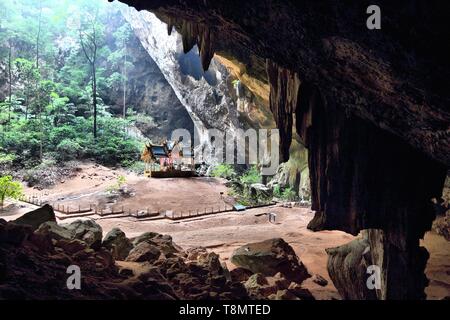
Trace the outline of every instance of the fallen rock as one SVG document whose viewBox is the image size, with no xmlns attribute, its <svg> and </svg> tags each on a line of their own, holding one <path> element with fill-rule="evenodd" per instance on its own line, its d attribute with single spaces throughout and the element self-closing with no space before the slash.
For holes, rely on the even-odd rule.
<svg viewBox="0 0 450 320">
<path fill-rule="evenodd" d="M 86 249 L 86 243 L 80 240 L 76 239 L 70 240 L 65 239 L 61 239 L 56 241 L 55 246 L 60 248 L 63 249 L 66 254 L 72 255 Z"/>
<path fill-rule="evenodd" d="M 153 232 L 146 232 L 142 234 L 141 235 L 130 239 L 132 243 L 133 247 L 135 247 L 142 242 L 144 242 L 152 239 L 160 234 Z"/>
<path fill-rule="evenodd" d="M 329 283 L 328 282 L 325 278 L 318 274 L 314 274 L 312 278 L 312 281 L 317 284 L 324 287 L 325 286 Z"/>
<path fill-rule="evenodd" d="M 255 273 L 261 273 L 267 276 L 272 276 L 279 272 L 281 272 L 286 279 L 300 283 L 305 279 L 310 277 L 305 266 L 303 264 L 298 258 L 291 246 L 282 239 L 280 238 L 275 238 L 260 242 L 248 244 L 236 249 L 231 256 L 231 262 L 237 266 L 247 269 Z"/>
<path fill-rule="evenodd" d="M 208 253 L 205 247 L 195 247 L 194 248 L 190 248 L 186 250 L 186 255 L 187 253 L 186 259 L 190 261 L 199 261 L 197 260 L 201 257 L 199 256 L 206 256 Z"/>
<path fill-rule="evenodd" d="M 224 271 L 220 262 L 219 257 L 220 256 L 213 252 L 209 252 L 211 253 L 207 253 L 207 255 L 200 255 L 197 261 L 197 264 L 205 268 L 211 273 L 215 275 L 223 275 Z"/>
<path fill-rule="evenodd" d="M 219 263 L 221 264 L 221 269 L 222 267 L 223 274 L 225 277 L 227 281 L 232 281 L 231 275 L 229 270 L 225 262 L 224 262 Z"/>
<path fill-rule="evenodd" d="M 128 268 L 120 268 L 119 270 L 119 274 L 126 277 L 130 277 L 134 275 L 134 274 L 133 270 L 132 270 Z"/>
<path fill-rule="evenodd" d="M 303 288 L 298 284 L 293 282 L 289 285 L 288 289 L 289 291 L 302 300 L 315 300 L 314 296 L 311 293 L 308 289 L 304 288 Z"/>
<path fill-rule="evenodd" d="M 68 224 L 64 224 L 60 225 L 68 230 L 73 233 L 73 238 L 86 242 L 89 246 L 94 247 L 100 246 L 102 239 L 102 227 L 93 220 L 77 220 L 73 222 Z"/>
<path fill-rule="evenodd" d="M 57 240 L 62 239 L 71 239 L 75 238 L 73 232 L 59 225 L 55 222 L 51 221 L 52 222 L 46 222 L 40 225 L 38 229 L 34 232 L 37 234 L 48 235 L 53 239 Z"/>
<path fill-rule="evenodd" d="M 253 273 L 249 270 L 244 268 L 239 267 L 230 271 L 231 280 L 239 282 L 244 282 L 248 280 L 252 274 Z"/>
<path fill-rule="evenodd" d="M 14 220 L 14 223 L 24 225 L 30 225 L 33 231 L 37 229 L 43 223 L 51 221 L 56 222 L 55 215 L 53 209 L 50 205 L 46 204 L 40 208 L 29 212 Z"/>
<path fill-rule="evenodd" d="M 4 243 L 14 245 L 20 245 L 31 235 L 32 231 L 32 227 L 29 225 L 24 225 L 16 224 L 11 222 L 4 225 L 0 225 L 0 243 Z"/>
<path fill-rule="evenodd" d="M 291 281 L 287 279 L 279 272 L 272 277 L 268 278 L 269 284 L 273 285 L 274 286 L 279 290 L 281 290 L 288 289 L 288 288 L 291 283 Z"/>
<path fill-rule="evenodd" d="M 433 223 L 432 228 L 436 233 L 442 236 L 447 240 L 450 241 L 450 210 L 447 210 L 445 214 L 446 215 L 439 216 L 435 219 Z"/>
<path fill-rule="evenodd" d="M 299 298 L 290 291 L 288 290 L 279 290 L 274 294 L 272 294 L 268 296 L 268 299 L 273 300 L 299 300 Z"/>
<path fill-rule="evenodd" d="M 152 262 L 156 260 L 160 257 L 161 253 L 161 251 L 153 244 L 146 242 L 140 242 L 136 247 L 132 249 L 126 259 L 126 261 L 139 262 L 143 262 L 145 261 Z"/>
<path fill-rule="evenodd" d="M 370 247 L 368 240 L 363 238 L 358 238 L 339 247 L 326 249 L 328 256 L 327 270 L 334 285 L 343 299 L 352 300 L 377 300 L 376 291 L 368 289 L 366 282 L 368 276 L 367 271 L 368 266 L 372 264 L 369 251 Z"/>
<path fill-rule="evenodd" d="M 259 183 L 253 183 L 255 184 L 251 184 L 249 188 L 250 194 L 253 198 L 267 198 L 272 197 L 273 193 L 272 194 L 272 189 L 263 184 Z"/>
<path fill-rule="evenodd" d="M 254 274 L 244 283 L 244 287 L 249 290 L 261 287 L 261 286 L 268 285 L 268 282 L 266 278 L 260 273 L 255 273 L 257 274 Z"/>
<path fill-rule="evenodd" d="M 147 232 L 139 236 L 131 239 L 133 247 L 137 246 L 143 242 L 147 242 L 153 244 L 158 247 L 159 250 L 165 255 L 169 257 L 172 255 L 182 253 L 182 248 L 177 245 L 172 241 L 172 237 L 169 235 L 165 235 L 153 232 Z"/>
<path fill-rule="evenodd" d="M 124 260 L 128 256 L 130 252 L 133 247 L 130 240 L 126 237 L 125 233 L 118 228 L 114 228 L 109 232 L 108 232 L 102 242 L 102 246 L 110 250 L 113 256 L 117 260 Z"/>
</svg>

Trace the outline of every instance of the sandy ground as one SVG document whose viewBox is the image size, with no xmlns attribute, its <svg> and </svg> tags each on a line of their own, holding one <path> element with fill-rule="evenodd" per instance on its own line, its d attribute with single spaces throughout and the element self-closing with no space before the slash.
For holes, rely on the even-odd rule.
<svg viewBox="0 0 450 320">
<path fill-rule="evenodd" d="M 210 178 L 177 178 L 155 179 L 147 178 L 119 169 L 113 170 L 103 166 L 86 163 L 79 166 L 80 170 L 73 178 L 44 191 L 38 191 L 34 189 L 25 187 L 25 194 L 34 196 L 38 199 L 74 209 L 79 207 L 87 209 L 90 205 L 106 210 L 114 207 L 114 211 L 121 210 L 125 211 L 148 210 L 152 212 L 171 210 L 177 213 L 181 212 L 186 213 L 190 210 L 194 211 L 215 210 L 224 209 L 227 204 L 222 200 L 226 198 L 227 189 L 222 182 L 222 179 Z M 118 196 L 114 197 L 108 197 L 108 189 L 116 184 L 119 176 L 124 176 L 126 180 L 126 189 L 135 195 L 131 197 Z"/>
<path fill-rule="evenodd" d="M 130 238 L 149 231 L 170 234 L 178 245 L 186 249 L 191 247 L 202 246 L 218 253 L 230 270 L 235 267 L 228 259 L 235 248 L 250 242 L 260 241 L 275 237 L 281 237 L 292 246 L 311 274 L 319 274 L 329 281 L 328 286 L 320 287 L 309 279 L 303 283 L 319 299 L 339 299 L 339 295 L 331 282 L 326 269 L 327 256 L 324 248 L 338 246 L 353 240 L 354 236 L 338 231 L 329 231 L 313 232 L 305 228 L 313 216 L 313 212 L 306 208 L 285 208 L 278 206 L 274 206 L 237 212 L 223 213 L 178 221 L 167 220 L 141 221 L 129 217 L 101 219 L 97 215 L 92 216 L 102 227 L 105 234 L 114 227 L 120 227 Z M 99 203 L 104 201 L 106 188 L 115 182 L 119 175 L 126 175 L 128 186 L 137 194 L 130 198 L 120 198 L 116 204 L 138 209 L 149 207 L 156 210 L 180 210 L 184 211 L 224 205 L 220 192 L 226 193 L 226 189 L 221 180 L 204 178 L 168 179 L 151 179 L 127 173 L 121 170 L 113 170 L 100 166 L 85 163 L 76 177 L 41 193 L 42 197 L 54 201 L 86 206 L 93 201 Z M 425 272 L 430 280 L 430 286 L 425 290 L 429 299 L 439 299 L 450 295 L 450 243 L 440 236 L 431 232 L 426 234 L 422 244 L 430 253 L 430 259 Z M 37 207 L 24 203 L 18 203 L 0 213 L 0 218 L 11 220 Z M 277 212 L 277 223 L 268 223 L 267 212 Z M 27 194 L 40 193 L 31 189 L 27 189 Z M 67 219 L 62 222 L 69 222 L 74 219 Z"/>
<path fill-rule="evenodd" d="M 278 207 L 267 207 L 249 210 L 240 213 L 234 212 L 174 222 L 166 220 L 135 222 L 127 218 L 98 220 L 97 222 L 102 225 L 105 231 L 118 226 L 130 237 L 136 236 L 144 232 L 151 231 L 172 235 L 174 241 L 185 249 L 198 246 L 203 246 L 219 254 L 230 270 L 236 267 L 229 260 L 233 250 L 247 243 L 265 240 L 269 238 L 281 237 L 291 245 L 311 274 L 319 274 L 325 277 L 330 283 L 325 287 L 321 287 L 311 281 L 306 281 L 305 286 L 309 288 L 317 298 L 323 299 L 340 298 L 329 278 L 326 269 L 326 262 L 327 256 L 324 248 L 340 245 L 352 240 L 353 236 L 337 231 L 326 231 L 315 233 L 305 228 L 313 214 L 310 210 L 302 208 L 294 208 L 290 209 Z M 277 213 L 276 223 L 269 223 L 266 213 L 270 211 Z"/>
</svg>

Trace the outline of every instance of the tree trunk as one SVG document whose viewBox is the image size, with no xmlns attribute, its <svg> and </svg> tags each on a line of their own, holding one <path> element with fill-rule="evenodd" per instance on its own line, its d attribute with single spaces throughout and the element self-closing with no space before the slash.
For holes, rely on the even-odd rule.
<svg viewBox="0 0 450 320">
<path fill-rule="evenodd" d="M 9 87 L 9 93 L 8 116 L 8 123 L 10 123 L 11 119 L 11 114 L 12 96 L 12 68 L 11 64 L 12 56 L 12 45 L 10 42 L 9 46 L 8 65 L 8 69 Z"/>
<path fill-rule="evenodd" d="M 97 137 L 97 110 L 96 91 L 96 75 L 95 62 L 93 62 L 92 65 L 93 79 L 92 83 L 93 95 L 93 108 L 94 118 L 93 131 L 94 139 L 98 138 Z"/>
<path fill-rule="evenodd" d="M 38 31 L 36 39 L 36 67 L 38 70 L 39 66 L 39 44 L 40 40 L 41 26 L 42 8 L 42 6 L 40 3 L 40 8 L 38 24 Z"/>
<path fill-rule="evenodd" d="M 126 56 L 126 44 L 124 39 L 124 70 L 123 75 L 124 79 L 123 84 L 123 117 L 125 120 L 126 116 L 126 61 L 127 63 Z"/>
</svg>

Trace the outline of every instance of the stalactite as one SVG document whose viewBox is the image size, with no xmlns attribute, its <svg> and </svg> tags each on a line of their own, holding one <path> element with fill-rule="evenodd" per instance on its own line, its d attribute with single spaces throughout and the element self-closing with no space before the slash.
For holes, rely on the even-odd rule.
<svg viewBox="0 0 450 320">
<path fill-rule="evenodd" d="M 446 175 L 447 168 L 406 144 L 395 136 L 357 117 L 341 112 L 333 102 L 326 99 L 317 87 L 305 82 L 300 86 L 300 97 L 295 114 L 297 131 L 308 150 L 309 164 L 312 194 L 312 208 L 317 214 L 307 227 L 313 230 L 336 229 L 356 234 L 363 229 L 368 229 L 366 237 L 371 249 L 372 263 L 379 266 L 382 270 L 383 288 L 377 295 L 379 299 L 422 299 L 427 282 L 423 275 L 428 255 L 425 249 L 419 247 L 419 240 L 430 227 L 434 216 L 431 199 L 440 196 Z M 347 263 L 345 259 L 334 260 L 333 268 L 329 270 L 331 276 L 339 282 L 346 277 L 335 264 Z M 357 292 L 347 292 L 348 296 L 355 297 L 364 291 L 365 282 L 360 282 Z M 354 263 L 355 272 L 359 272 L 359 263 Z M 353 290 L 355 286 L 347 286 L 344 290 Z"/>
<path fill-rule="evenodd" d="M 274 117 L 277 127 L 280 131 L 280 154 L 282 162 L 286 162 L 289 158 L 289 151 L 292 138 L 293 114 L 297 107 L 300 82 L 298 74 L 287 69 L 281 67 L 267 59 L 266 69 L 271 90 L 269 100 L 270 104 L 270 108 Z"/>
<path fill-rule="evenodd" d="M 203 26 L 200 33 L 198 37 L 198 41 L 199 53 L 201 58 L 202 66 L 204 70 L 208 70 L 209 68 L 210 63 L 214 55 L 214 36 L 215 36 L 213 32 L 211 32 L 209 28 L 205 26 Z"/>
<path fill-rule="evenodd" d="M 197 25 L 186 20 L 185 19 L 182 23 L 181 31 L 180 32 L 182 37 L 183 49 L 184 53 L 188 53 L 197 43 L 198 30 Z"/>
<path fill-rule="evenodd" d="M 167 23 L 167 27 L 168 35 L 170 36 L 172 33 L 174 25 L 173 23 L 173 19 L 169 17 Z"/>
<path fill-rule="evenodd" d="M 212 59 L 215 53 L 215 41 L 217 41 L 217 34 L 206 25 L 183 19 L 178 19 L 159 14 L 158 18 L 167 23 L 168 34 L 170 35 L 174 27 L 181 34 L 184 53 L 188 53 L 195 45 L 197 45 L 203 69 L 208 70 Z"/>
</svg>

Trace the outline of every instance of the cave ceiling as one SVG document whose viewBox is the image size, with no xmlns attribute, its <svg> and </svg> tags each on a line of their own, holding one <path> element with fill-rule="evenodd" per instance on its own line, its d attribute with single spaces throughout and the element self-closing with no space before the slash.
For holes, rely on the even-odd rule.
<svg viewBox="0 0 450 320">
<path fill-rule="evenodd" d="M 301 82 L 306 82 L 317 87 L 326 100 L 334 104 L 345 113 L 355 115 L 399 137 L 410 145 L 448 167 L 450 163 L 450 58 L 449 39 L 450 3 L 438 1 L 376 1 L 381 9 L 382 19 L 381 30 L 369 30 L 366 26 L 368 1 L 294 1 L 260 0 L 239 1 L 157 0 L 121 0 L 139 10 L 150 10 L 168 25 L 168 32 L 174 27 L 182 34 L 187 47 L 197 44 L 201 52 L 203 65 L 207 68 L 214 53 L 231 56 L 241 61 L 261 79 L 266 80 L 267 76 L 262 72 L 261 61 L 268 61 L 297 74 Z"/>
</svg>

